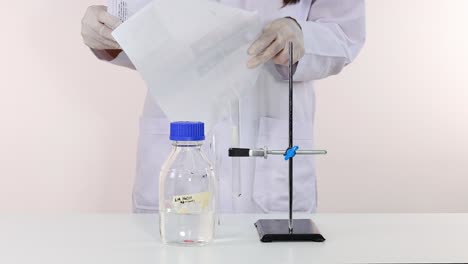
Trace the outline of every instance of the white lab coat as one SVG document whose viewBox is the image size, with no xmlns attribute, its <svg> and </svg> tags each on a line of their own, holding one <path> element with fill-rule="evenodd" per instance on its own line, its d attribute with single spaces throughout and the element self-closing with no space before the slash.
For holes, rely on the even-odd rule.
<svg viewBox="0 0 468 264">
<path fill-rule="evenodd" d="M 313 149 L 315 98 L 313 81 L 337 74 L 356 57 L 365 40 L 365 11 L 364 0 L 303 0 L 299 3 L 282 8 L 282 0 L 219 0 L 223 4 L 258 12 L 265 24 L 277 18 L 291 16 L 299 22 L 304 33 L 305 55 L 300 61 L 295 74 L 294 117 L 295 144 L 302 149 Z M 205 146 L 215 146 L 217 154 L 213 158 L 216 162 L 216 170 L 219 183 L 219 207 L 222 212 L 279 212 L 288 210 L 288 163 L 278 156 L 272 156 L 268 159 L 258 158 L 246 158 L 241 160 L 242 195 L 239 197 L 232 192 L 232 163 L 226 152 L 231 145 L 232 118 L 227 118 L 216 125 L 207 138 Z M 266 64 L 261 73 L 255 89 L 250 90 L 239 99 L 239 108 L 240 146 L 260 148 L 266 146 L 271 149 L 285 149 L 288 145 L 288 87 L 285 81 L 286 68 L 282 66 L 275 66 L 270 63 Z M 171 145 L 169 139 L 169 121 L 148 93 L 140 123 L 140 132 L 138 146 L 137 168 L 133 196 L 134 212 L 156 212 L 158 204 L 158 183 L 160 167 L 170 152 Z M 310 156 L 297 156 L 295 160 L 294 181 L 294 211 L 314 212 L 317 205 L 317 194 L 314 158 Z M 112 63 L 127 67 L 131 65 L 125 55 L 121 54 Z M 326 146 L 327 142 L 321 142 L 321 146 Z"/>
</svg>

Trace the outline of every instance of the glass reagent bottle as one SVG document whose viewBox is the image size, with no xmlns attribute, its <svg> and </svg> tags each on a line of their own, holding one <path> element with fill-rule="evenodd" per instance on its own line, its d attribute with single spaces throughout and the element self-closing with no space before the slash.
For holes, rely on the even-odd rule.
<svg viewBox="0 0 468 264">
<path fill-rule="evenodd" d="M 215 221 L 215 199 L 216 195 L 215 178 L 213 167 L 202 151 L 202 145 L 204 141 L 204 124 L 200 122 L 173 122 L 171 126 L 170 138 L 173 146 L 171 153 L 161 169 L 159 187 L 159 203 L 160 233 L 163 242 L 167 244 L 192 245 L 203 245 L 212 241 L 214 237 Z"/>
</svg>

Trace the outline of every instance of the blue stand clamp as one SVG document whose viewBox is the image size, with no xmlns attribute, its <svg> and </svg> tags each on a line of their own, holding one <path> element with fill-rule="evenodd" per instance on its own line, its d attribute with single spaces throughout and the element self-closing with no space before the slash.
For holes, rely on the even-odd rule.
<svg viewBox="0 0 468 264">
<path fill-rule="evenodd" d="M 284 158 L 286 161 L 290 159 L 295 157 L 296 155 L 296 153 L 299 148 L 298 146 L 293 146 L 295 147 L 290 148 L 287 150 L 286 151 L 284 155 Z"/>
</svg>

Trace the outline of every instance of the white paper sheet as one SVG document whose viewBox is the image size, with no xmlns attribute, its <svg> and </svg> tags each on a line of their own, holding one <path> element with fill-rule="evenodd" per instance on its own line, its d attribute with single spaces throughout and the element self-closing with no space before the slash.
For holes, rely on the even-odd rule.
<svg viewBox="0 0 468 264">
<path fill-rule="evenodd" d="M 145 6 L 150 3 L 151 3 L 151 0 L 108 0 L 107 3 L 108 9 L 107 11 L 112 15 L 117 17 L 123 22 L 127 20 Z"/>
<path fill-rule="evenodd" d="M 261 28 L 258 14 L 226 6 L 207 0 L 156 0 L 149 4 L 114 31 L 113 35 L 141 74 L 154 98 L 171 121 L 187 120 L 192 121 L 204 121 L 208 131 L 217 122 L 228 115 L 230 102 L 237 99 L 244 90 L 254 88 L 260 70 L 251 70 L 246 67 L 248 46 L 260 32 Z"/>
</svg>

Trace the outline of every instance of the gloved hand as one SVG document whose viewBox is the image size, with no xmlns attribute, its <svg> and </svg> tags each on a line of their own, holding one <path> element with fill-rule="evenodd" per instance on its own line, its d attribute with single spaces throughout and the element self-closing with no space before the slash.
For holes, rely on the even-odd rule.
<svg viewBox="0 0 468 264">
<path fill-rule="evenodd" d="M 83 38 L 84 43 L 91 48 L 97 50 L 104 50 L 121 49 L 119 45 L 111 35 L 112 31 L 119 26 L 122 22 L 118 18 L 111 15 L 107 12 L 107 7 L 103 6 L 90 6 L 87 10 L 82 20 L 82 29 L 81 33 Z"/>
<path fill-rule="evenodd" d="M 286 17 L 275 20 L 265 27 L 260 37 L 252 44 L 248 50 L 248 54 L 252 56 L 246 65 L 250 68 L 254 68 L 272 59 L 275 64 L 284 65 L 288 65 L 289 55 L 289 42 L 293 42 L 294 51 L 293 52 L 294 63 L 298 62 L 303 57 L 305 52 L 304 47 L 303 33 L 298 23 L 294 19 Z"/>
</svg>

